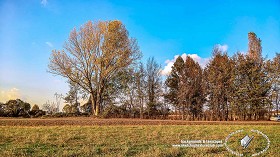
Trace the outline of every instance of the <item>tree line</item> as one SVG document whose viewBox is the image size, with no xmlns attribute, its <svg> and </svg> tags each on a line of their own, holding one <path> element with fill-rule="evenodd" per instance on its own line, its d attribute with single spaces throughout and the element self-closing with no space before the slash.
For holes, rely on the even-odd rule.
<svg viewBox="0 0 280 157">
<path fill-rule="evenodd" d="M 138 46 L 136 39 L 130 37 L 128 32 L 122 22 L 116 21 L 109 21 L 87 22 L 79 29 L 73 29 L 70 34 L 68 39 L 65 44 L 63 50 L 53 50 L 50 59 L 49 68 L 48 72 L 67 78 L 70 89 L 64 98 L 66 104 L 63 108 L 63 112 L 68 114 L 87 113 L 97 116 L 110 117 L 158 118 L 176 117 L 177 119 L 192 120 L 254 120 L 267 119 L 275 109 L 278 113 L 280 87 L 279 89 L 280 56 L 278 53 L 271 61 L 262 57 L 262 53 L 261 40 L 252 32 L 248 33 L 249 45 L 247 54 L 237 52 L 231 58 L 228 54 L 217 47 L 213 48 L 212 57 L 204 69 L 189 56 L 183 58 L 179 56 L 176 60 L 169 75 L 165 79 L 161 74 L 161 67 L 153 57 L 149 58 L 145 64 L 140 61 L 142 54 Z M 80 99 L 87 99 L 87 103 L 80 105 Z"/>
</svg>

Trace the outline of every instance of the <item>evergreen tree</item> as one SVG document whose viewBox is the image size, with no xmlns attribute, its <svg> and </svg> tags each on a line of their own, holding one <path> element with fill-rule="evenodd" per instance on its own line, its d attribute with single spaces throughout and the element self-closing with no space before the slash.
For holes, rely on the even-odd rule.
<svg viewBox="0 0 280 157">
<path fill-rule="evenodd" d="M 232 61 L 228 56 L 226 53 L 221 52 L 221 50 L 217 47 L 215 47 L 213 51 L 213 57 L 207 66 L 205 70 L 205 76 L 208 102 L 208 106 L 211 113 L 211 119 L 214 120 L 228 120 L 229 118 L 230 104 L 230 94 L 232 90 L 232 73 L 233 65 Z"/>
<path fill-rule="evenodd" d="M 200 118 L 200 117 L 202 114 L 202 110 L 205 98 L 204 97 L 203 83 L 202 70 L 199 64 L 192 59 L 191 57 L 187 56 L 185 63 L 185 70 L 184 68 L 185 74 L 185 80 L 183 81 L 184 83 L 182 89 L 185 90 L 185 97 L 187 104 L 187 109 L 189 113 L 190 114 L 191 114 L 193 120 L 196 118 Z"/>
<path fill-rule="evenodd" d="M 192 119 L 199 118 L 202 113 L 203 104 L 205 99 L 204 98 L 203 83 L 202 74 L 202 70 L 199 64 L 192 59 L 191 57 L 187 56 L 185 63 L 183 58 L 179 56 L 176 60 L 172 68 L 171 74 L 168 77 L 165 83 L 169 90 L 165 96 L 166 99 L 176 108 L 180 111 L 182 115 L 182 119 L 186 119 L 186 116 L 192 116 Z"/>
<path fill-rule="evenodd" d="M 182 79 L 183 75 L 184 77 L 183 71 L 185 66 L 183 58 L 180 55 L 176 60 L 173 66 L 170 74 L 166 80 L 165 83 L 168 89 L 168 91 L 166 95 L 165 96 L 166 100 L 175 107 L 175 110 L 177 110 L 181 111 L 182 106 L 180 105 L 184 102 L 183 101 L 181 98 L 179 102 L 179 84 Z M 183 118 L 184 120 L 184 117 Z"/>
<path fill-rule="evenodd" d="M 257 38 L 255 34 L 250 32 L 248 36 L 249 36 L 249 43 L 248 47 L 249 50 L 247 55 L 237 54 L 234 58 L 235 62 L 234 77 L 234 91 L 232 95 L 235 115 L 237 115 L 239 119 L 244 120 L 249 120 L 254 119 L 256 120 L 264 118 L 264 115 L 271 106 L 271 102 L 269 98 L 270 91 L 272 83 L 272 80 L 268 73 L 270 73 L 269 62 L 264 60 L 261 56 L 261 40 Z"/>
</svg>

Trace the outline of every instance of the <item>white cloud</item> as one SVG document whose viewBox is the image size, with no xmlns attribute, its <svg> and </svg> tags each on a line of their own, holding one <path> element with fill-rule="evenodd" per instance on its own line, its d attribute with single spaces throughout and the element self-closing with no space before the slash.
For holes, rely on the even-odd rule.
<svg viewBox="0 0 280 157">
<path fill-rule="evenodd" d="M 225 52 L 228 50 L 228 45 L 224 44 L 225 45 L 218 44 L 216 45 L 220 51 Z"/>
<path fill-rule="evenodd" d="M 51 48 L 53 47 L 53 44 L 52 43 L 47 41 L 48 42 L 44 42 Z"/>
<path fill-rule="evenodd" d="M 163 70 L 161 70 L 161 74 L 163 75 L 167 75 L 171 72 L 172 68 L 172 67 L 174 63 L 173 61 L 169 61 L 168 59 L 168 62 L 166 66 L 165 66 Z M 167 62 L 167 61 L 166 60 L 166 62 Z"/>
<path fill-rule="evenodd" d="M 5 103 L 7 101 L 13 99 L 21 98 L 20 90 L 16 88 L 12 88 L 9 90 L 5 91 L 1 91 L 0 100 L 0 101 Z"/>
<path fill-rule="evenodd" d="M 41 0 L 41 5 L 46 6 L 48 2 L 48 0 Z"/>
<path fill-rule="evenodd" d="M 189 54 L 183 53 L 181 56 L 185 62 L 186 59 L 188 55 L 189 56 L 195 61 L 199 63 L 202 68 L 204 68 L 208 62 L 210 60 L 207 58 L 202 58 L 196 54 Z M 172 67 L 174 63 L 179 56 L 180 55 L 175 55 L 173 59 L 171 60 L 166 60 L 165 62 L 167 65 L 166 64 L 163 70 L 161 70 L 161 74 L 163 75 L 167 75 L 170 74 L 170 73 L 172 69 Z"/>
</svg>

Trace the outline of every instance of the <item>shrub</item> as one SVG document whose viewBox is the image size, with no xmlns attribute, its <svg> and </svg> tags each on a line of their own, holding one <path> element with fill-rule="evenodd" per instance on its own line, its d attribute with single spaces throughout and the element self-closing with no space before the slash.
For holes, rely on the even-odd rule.
<svg viewBox="0 0 280 157">
<path fill-rule="evenodd" d="M 32 109 L 30 110 L 35 111 L 39 110 L 39 106 L 35 104 L 32 108 Z"/>
</svg>

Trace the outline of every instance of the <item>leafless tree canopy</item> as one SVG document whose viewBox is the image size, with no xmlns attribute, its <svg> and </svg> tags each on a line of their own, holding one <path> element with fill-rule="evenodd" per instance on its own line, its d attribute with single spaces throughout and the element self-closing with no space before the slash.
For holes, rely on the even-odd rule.
<svg viewBox="0 0 280 157">
<path fill-rule="evenodd" d="M 136 40 L 129 37 L 128 32 L 123 24 L 119 21 L 102 21 L 94 23 L 89 21 L 78 30 L 74 29 L 70 34 L 68 39 L 66 42 L 63 50 L 53 50 L 50 60 L 49 67 L 49 71 L 54 74 L 63 76 L 64 77 L 79 85 L 80 87 L 91 95 L 94 114 L 98 115 L 100 106 L 102 103 L 102 97 L 107 84 L 110 79 L 120 71 L 135 63 L 141 56 Z"/>
</svg>

